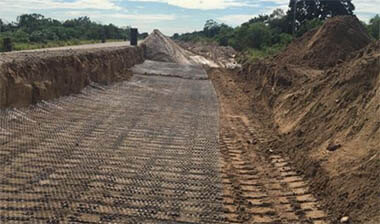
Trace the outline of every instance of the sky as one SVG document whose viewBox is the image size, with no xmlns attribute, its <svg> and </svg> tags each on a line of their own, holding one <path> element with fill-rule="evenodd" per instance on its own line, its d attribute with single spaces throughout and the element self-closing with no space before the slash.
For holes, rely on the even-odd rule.
<svg viewBox="0 0 380 224">
<path fill-rule="evenodd" d="M 237 26 L 255 16 L 262 14 L 268 14 L 277 8 L 287 9 L 289 0 L 0 0 L 0 18 L 8 22 L 16 21 L 17 16 L 27 13 L 39 13 L 45 16 L 64 21 L 64 20 L 84 16 L 88 16 L 94 21 L 103 24 L 107 24 L 111 23 L 118 26 L 130 26 L 137 27 L 140 32 L 150 32 L 154 29 L 160 29 L 164 34 L 169 35 L 176 33 L 184 33 L 202 29 L 206 20 L 210 19 L 233 26 Z M 380 0 L 352 0 L 356 7 L 355 14 L 363 21 L 368 22 L 370 18 L 377 14 L 380 14 Z"/>
</svg>

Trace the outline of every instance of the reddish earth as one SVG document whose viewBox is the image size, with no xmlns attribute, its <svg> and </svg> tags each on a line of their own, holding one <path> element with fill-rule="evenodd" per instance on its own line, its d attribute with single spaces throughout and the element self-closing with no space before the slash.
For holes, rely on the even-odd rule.
<svg viewBox="0 0 380 224">
<path fill-rule="evenodd" d="M 15 52 L 0 54 L 0 108 L 26 106 L 44 100 L 54 99 L 63 96 L 78 93 L 85 87 L 93 82 L 104 84 L 108 84 L 115 81 L 125 80 L 133 76 L 128 70 L 135 64 L 143 62 L 144 58 L 144 50 L 140 47 L 131 47 L 124 43 L 111 43 L 109 44 L 101 44 L 71 47 L 48 49 L 50 50 L 36 50 L 24 52 Z"/>
<path fill-rule="evenodd" d="M 235 148 L 244 147 L 247 152 L 269 159 L 274 155 L 288 158 L 287 163 L 294 168 L 297 174 L 306 178 L 312 193 L 321 201 L 322 209 L 326 209 L 329 222 L 338 223 L 342 217 L 348 216 L 351 223 L 380 223 L 380 157 L 379 153 L 380 137 L 380 42 L 371 42 L 363 31 L 360 23 L 353 17 L 338 17 L 328 21 L 320 28 L 310 32 L 293 43 L 282 53 L 274 57 L 251 64 L 245 64 L 240 72 L 213 70 L 211 75 L 220 97 L 222 106 L 227 105 L 241 117 L 243 116 L 247 126 L 252 126 L 255 134 L 260 134 L 260 138 L 244 134 L 245 130 L 240 130 L 243 137 L 231 137 L 240 143 Z M 229 134 L 228 127 L 237 130 L 232 121 L 225 121 L 222 108 L 222 124 L 221 136 Z M 249 164 L 271 164 L 257 156 Z M 246 148 L 246 142 L 253 142 L 256 146 Z"/>
</svg>

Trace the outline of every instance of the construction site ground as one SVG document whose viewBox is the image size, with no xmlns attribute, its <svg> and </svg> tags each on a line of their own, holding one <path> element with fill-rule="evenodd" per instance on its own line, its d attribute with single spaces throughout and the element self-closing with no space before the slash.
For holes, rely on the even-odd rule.
<svg viewBox="0 0 380 224">
<path fill-rule="evenodd" d="M 0 61 L 3 98 L 8 100 L 0 114 L 0 223 L 277 223 L 379 223 L 380 167 L 379 147 L 380 125 L 380 42 L 371 41 L 356 17 L 333 17 L 322 26 L 293 41 L 284 51 L 273 57 L 251 63 L 244 60 L 238 66 L 233 49 L 187 44 L 182 48 L 157 30 L 138 47 L 104 48 L 78 57 L 69 55 L 88 51 L 56 51 L 37 53 L 29 52 L 4 55 Z M 36 97 L 28 101 L 28 90 L 44 90 L 39 83 L 40 76 L 47 78 L 46 83 L 56 85 L 44 94 L 51 97 Z M 53 63 L 49 66 L 39 66 L 50 60 L 54 62 L 60 54 L 69 56 L 65 63 Z M 36 67 L 31 69 L 27 66 L 36 59 Z M 203 55 L 197 51 L 209 53 Z"/>
<path fill-rule="evenodd" d="M 248 139 L 255 135 L 259 142 L 264 134 L 256 122 L 250 122 L 249 115 L 240 110 L 240 105 L 228 98 L 228 89 L 223 88 L 224 79 L 220 80 L 211 74 L 220 97 L 218 101 L 214 88 L 205 71 L 199 67 L 156 62 L 157 70 L 151 69 L 151 61 L 135 67 L 135 74 L 131 80 L 107 86 L 92 84 L 80 93 L 24 108 L 3 110 L 1 116 L 1 142 L 0 161 L 2 172 L 0 178 L 0 223 L 214 223 L 325 223 L 327 216 L 319 207 L 318 203 L 308 190 L 307 185 L 292 169 L 287 159 L 276 155 L 265 157 L 255 151 L 255 144 Z M 186 71 L 182 77 L 178 70 Z"/>
<path fill-rule="evenodd" d="M 43 102 L 29 108 L 5 110 L 0 116 L 2 126 L 0 164 L 2 170 L 0 180 L 0 223 L 163 223 L 184 221 L 195 223 L 223 223 L 223 217 L 218 139 L 218 106 L 216 94 L 209 80 L 195 80 L 155 76 L 135 75 L 131 80 L 106 87 L 94 86 L 86 88 L 81 94 L 62 98 L 52 102 Z"/>
<path fill-rule="evenodd" d="M 212 69 L 209 74 L 217 91 L 220 104 L 220 146 L 223 158 L 223 177 L 225 214 L 230 223 L 329 223 L 329 218 L 320 206 L 319 201 L 310 193 L 307 182 L 293 168 L 290 159 L 274 153 L 262 147 L 276 136 L 252 113 L 251 106 L 252 102 L 247 95 L 234 81 L 231 71 L 220 69 Z"/>
</svg>

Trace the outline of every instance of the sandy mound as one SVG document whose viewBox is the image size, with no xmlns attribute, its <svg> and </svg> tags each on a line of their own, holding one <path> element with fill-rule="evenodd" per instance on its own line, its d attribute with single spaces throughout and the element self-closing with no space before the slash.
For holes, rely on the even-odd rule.
<svg viewBox="0 0 380 224">
<path fill-rule="evenodd" d="M 220 66 L 220 64 L 215 62 L 211 59 L 207 59 L 207 58 L 201 55 L 196 54 L 185 49 L 181 47 L 175 42 L 161 33 L 159 30 L 154 30 L 152 34 L 151 34 L 144 40 L 143 45 L 145 45 L 145 57 L 150 60 L 155 61 L 175 63 L 179 64 L 192 65 L 204 65 L 212 68 L 216 68 Z"/>
<path fill-rule="evenodd" d="M 310 31 L 300 38 L 296 40 L 281 54 L 277 58 L 283 61 L 281 62 L 299 65 L 306 65 L 315 68 L 325 68 L 334 66 L 339 62 L 346 59 L 351 53 L 360 49 L 361 49 L 370 43 L 370 38 L 365 30 L 365 28 L 357 18 L 353 16 L 339 16 L 328 20 L 323 26 L 318 29 Z"/>
<path fill-rule="evenodd" d="M 156 61 L 167 62 L 172 62 L 182 64 L 192 64 L 192 61 L 190 60 L 190 56 L 194 56 L 190 53 L 179 46 L 173 41 L 169 38 L 164 35 L 158 30 L 154 30 L 152 34 L 151 34 L 145 39 L 143 43 L 146 48 L 146 58 L 150 60 Z"/>
</svg>

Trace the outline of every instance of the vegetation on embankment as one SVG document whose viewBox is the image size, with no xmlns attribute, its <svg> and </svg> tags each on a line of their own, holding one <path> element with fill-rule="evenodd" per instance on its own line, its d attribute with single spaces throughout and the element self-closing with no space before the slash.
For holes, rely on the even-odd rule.
<svg viewBox="0 0 380 224">
<path fill-rule="evenodd" d="M 235 28 L 229 26 L 225 24 L 221 24 L 213 20 L 208 20 L 205 25 L 203 30 L 190 33 L 180 34 L 174 34 L 173 39 L 181 41 L 200 42 L 208 43 L 215 42 L 222 46 L 230 46 L 243 53 L 244 60 L 252 61 L 281 52 L 295 37 L 298 38 L 307 32 L 323 25 L 326 19 L 340 15 L 354 15 L 354 6 L 350 0 L 340 0 L 338 4 L 336 1 L 326 1 L 316 4 L 317 1 L 298 0 L 296 6 L 296 13 L 294 13 L 294 1 L 290 1 L 289 10 L 286 12 L 280 9 L 276 9 L 270 14 L 260 15 Z M 380 16 L 377 15 L 370 20 L 368 24 L 362 22 L 365 26 L 366 32 L 374 39 L 379 39 L 380 20 Z M 294 17 L 296 22 L 293 25 Z"/>
<path fill-rule="evenodd" d="M 25 14 L 17 17 L 17 22 L 7 23 L 0 19 L 0 51 L 4 51 L 3 46 L 3 38 L 10 38 L 13 46 L 13 50 L 26 50 L 40 48 L 65 46 L 74 45 L 96 43 L 113 40 L 127 40 L 130 36 L 130 27 L 118 27 L 112 24 L 104 25 L 91 21 L 89 17 L 81 17 L 64 21 L 60 21 L 50 18 L 46 18 L 42 15 L 38 14 Z M 140 34 L 140 38 L 144 38 L 149 34 L 145 33 Z"/>
<path fill-rule="evenodd" d="M 35 43 L 31 42 L 27 43 L 14 43 L 13 46 L 13 50 L 18 51 L 22 50 L 26 50 L 41 49 L 46 48 L 61 47 L 78 45 L 93 44 L 100 43 L 103 41 L 99 40 L 84 40 L 72 39 L 74 40 L 62 41 L 50 41 L 46 43 Z M 125 40 L 109 39 L 111 40 L 107 40 L 104 42 L 121 42 Z"/>
</svg>

